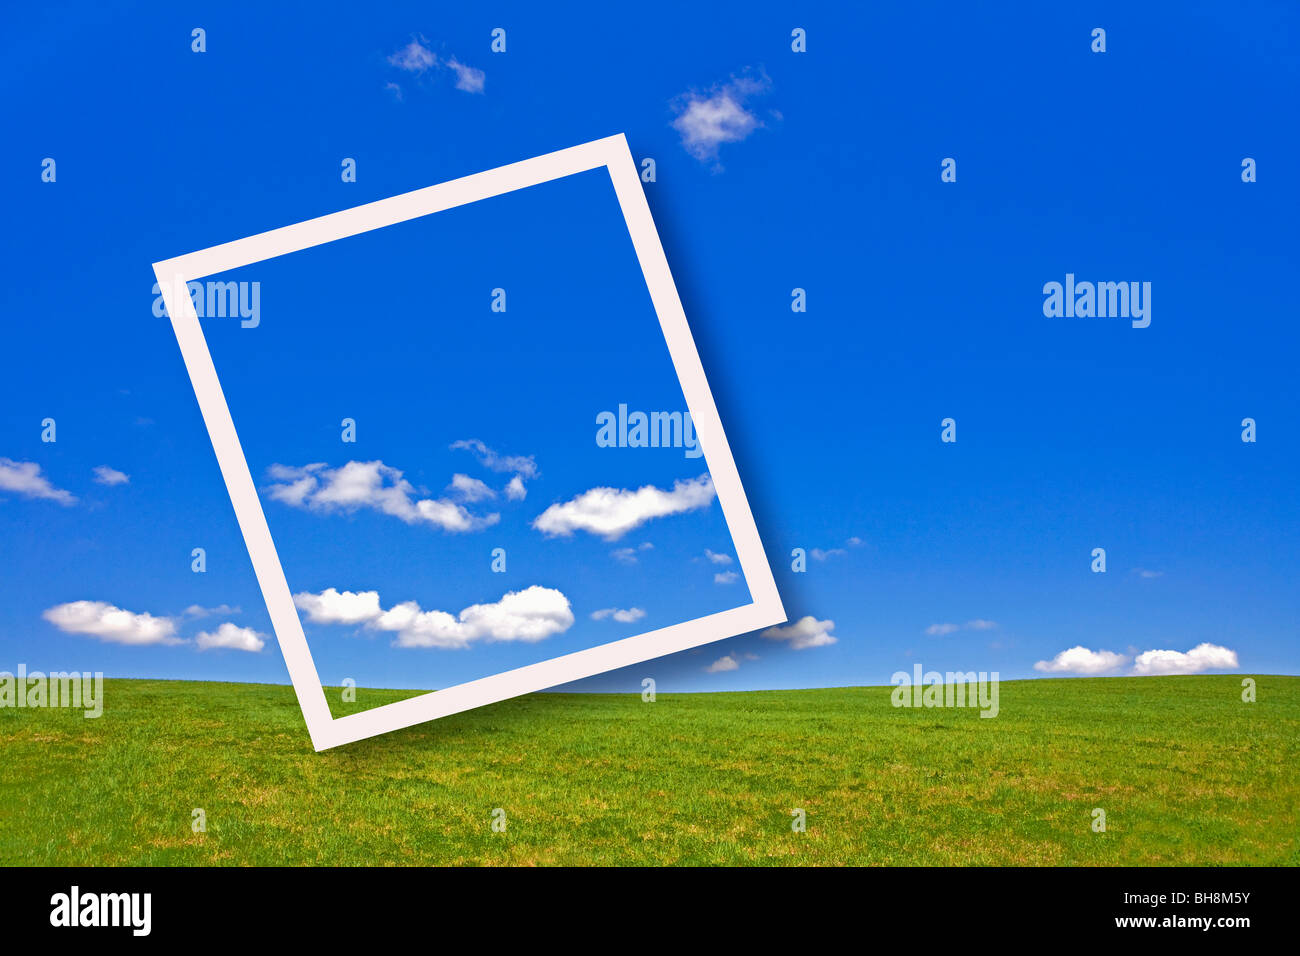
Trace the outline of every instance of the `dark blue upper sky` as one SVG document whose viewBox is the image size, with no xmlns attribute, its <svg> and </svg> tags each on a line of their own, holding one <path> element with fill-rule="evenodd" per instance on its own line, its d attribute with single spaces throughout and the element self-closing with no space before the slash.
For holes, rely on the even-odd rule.
<svg viewBox="0 0 1300 956">
<path fill-rule="evenodd" d="M 527 4 L 454 11 L 417 3 L 331 13 L 325 5 L 20 9 L 0 41 L 6 144 L 0 158 L 6 213 L 0 394 L 0 668 L 101 669 L 114 676 L 286 681 L 257 585 L 170 326 L 152 313 L 152 262 L 622 131 L 658 174 L 644 186 L 788 613 L 804 630 L 745 637 L 588 682 L 587 687 L 715 689 L 884 683 L 896 669 L 998 670 L 1004 678 L 1066 672 L 1298 672 L 1297 423 L 1297 10 L 1292 4 L 1098 4 L 1070 13 L 1025 3 L 996 10 L 919 3 L 857 9 L 760 3 L 717 12 L 703 5 L 577 8 L 562 15 Z M 537 642 L 475 642 L 469 650 L 394 646 L 396 628 L 306 624 L 323 680 L 431 687 L 746 602 L 706 552 L 734 554 L 716 503 L 648 521 L 614 541 L 584 532 L 548 538 L 529 522 L 594 487 L 670 489 L 705 472 L 680 452 L 596 448 L 594 415 L 617 406 L 674 409 L 682 403 L 607 180 L 590 173 L 222 276 L 261 283 L 261 324 L 202 320 L 293 591 L 377 590 L 384 611 L 404 601 L 451 612 L 538 584 L 570 599 L 575 623 Z M 499 523 L 455 533 L 378 510 L 295 507 L 271 496 L 270 467 L 381 461 L 411 482 L 410 499 L 447 499 L 455 472 L 487 482 L 497 497 L 463 505 Z M 1083 280 L 1151 283 L 1151 321 L 1045 316 L 1043 285 Z M 505 495 L 512 474 L 451 443 L 466 438 L 536 462 L 522 502 Z M 227 623 L 267 636 L 263 650 L 199 649 L 193 638 Z M 56 615 L 46 610 L 86 600 L 169 621 Z M 627 624 L 591 612 L 636 607 L 647 617 Z M 342 417 L 359 420 L 357 445 L 339 443 Z M 488 551 L 506 546 L 510 570 L 492 575 Z M 507 312 L 489 311 L 492 288 L 507 289 Z M 191 572 L 191 548 L 206 548 L 207 572 Z M 492 28 L 506 28 L 506 53 L 490 51 Z M 806 573 L 791 570 L 791 549 L 809 551 Z M 1106 574 L 1090 571 L 1093 548 L 1106 548 Z M 942 419 L 956 420 L 957 442 L 940 442 Z M 791 51 L 793 28 L 807 30 L 807 53 Z M 806 289 L 807 312 L 791 312 L 792 289 Z M 192 28 L 205 29 L 207 52 L 191 52 Z M 357 160 L 357 182 L 341 181 L 343 158 Z M 1242 182 L 1243 158 L 1257 161 L 1258 182 Z M 956 159 L 956 183 L 940 181 L 944 158 Z M 1243 418 L 1257 421 L 1257 442 L 1241 441 Z M 1106 52 L 1091 52 L 1093 28 L 1106 29 Z M 41 442 L 45 418 L 57 421 L 57 442 Z M 56 160 L 56 182 L 41 181 L 44 158 Z M 185 616 L 189 605 L 240 609 Z"/>
</svg>

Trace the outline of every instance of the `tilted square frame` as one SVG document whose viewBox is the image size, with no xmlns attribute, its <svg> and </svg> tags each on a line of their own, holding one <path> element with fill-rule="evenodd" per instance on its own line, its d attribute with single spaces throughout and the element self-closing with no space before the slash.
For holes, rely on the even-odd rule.
<svg viewBox="0 0 1300 956">
<path fill-rule="evenodd" d="M 320 751 L 781 623 L 786 616 L 626 140 L 620 134 L 155 263 L 154 271 L 279 643 L 314 747 Z M 187 282 L 601 167 L 607 168 L 657 316 L 752 600 L 745 605 L 338 718 L 332 716 L 207 344 L 186 286 Z"/>
</svg>

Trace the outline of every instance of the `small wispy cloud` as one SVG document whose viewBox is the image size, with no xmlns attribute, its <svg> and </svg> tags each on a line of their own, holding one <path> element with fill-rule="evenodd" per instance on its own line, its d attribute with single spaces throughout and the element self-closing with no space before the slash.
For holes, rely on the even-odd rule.
<svg viewBox="0 0 1300 956">
<path fill-rule="evenodd" d="M 472 452 L 483 466 L 495 472 L 506 473 L 512 472 L 527 479 L 535 478 L 539 474 L 534 456 L 504 455 L 497 452 L 478 439 L 467 439 L 453 442 L 449 447 L 453 450 L 466 450 Z"/>
<path fill-rule="evenodd" d="M 973 619 L 962 624 L 947 622 L 933 624 L 926 628 L 924 633 L 929 636 L 943 636 L 964 630 L 985 631 L 997 629 L 999 625 L 995 621 L 984 619 Z"/>
<path fill-rule="evenodd" d="M 454 88 L 469 93 L 483 93 L 486 78 L 485 71 L 466 64 L 454 56 L 440 56 L 429 47 L 425 38 L 421 36 L 412 38 L 410 42 L 388 57 L 387 62 L 395 68 L 418 77 L 432 72 L 450 72 L 454 77 Z M 395 88 L 399 99 L 402 91 L 396 84 L 390 83 L 385 88 Z"/>
<path fill-rule="evenodd" d="M 97 483 L 103 485 L 112 486 L 129 483 L 130 479 L 128 475 L 107 465 L 100 465 L 93 469 L 93 480 Z"/>
<path fill-rule="evenodd" d="M 1138 567 L 1140 568 L 1134 568 L 1132 573 L 1137 576 L 1144 579 L 1153 579 L 1161 577 L 1165 574 L 1163 571 L 1147 569 Z"/>
<path fill-rule="evenodd" d="M 717 572 L 714 576 L 714 583 L 720 585 L 728 585 L 737 582 L 740 578 L 739 574 L 734 571 Z"/>
<path fill-rule="evenodd" d="M 738 670 L 740 665 L 738 661 L 731 655 L 725 655 L 708 665 L 705 669 L 707 673 L 718 673 Z"/>
<path fill-rule="evenodd" d="M 462 63 L 454 57 L 450 57 L 445 61 L 448 68 L 452 70 L 456 76 L 455 84 L 456 88 L 466 92 L 475 93 L 482 93 L 485 85 L 485 74 L 483 70 L 468 66 Z"/>
<path fill-rule="evenodd" d="M 449 446 L 453 450 L 465 450 L 473 453 L 481 465 L 491 471 L 502 473 L 514 473 L 503 490 L 508 501 L 523 501 L 528 493 L 524 482 L 538 477 L 539 473 L 535 458 L 531 456 L 509 455 L 500 454 L 478 439 L 468 439 L 454 442 Z"/>
<path fill-rule="evenodd" d="M 765 75 L 755 76 L 747 74 L 733 77 L 727 82 L 716 86 L 704 93 L 691 92 L 678 97 L 671 106 L 676 115 L 671 125 L 679 133 L 683 146 L 691 156 L 703 162 L 717 161 L 721 144 L 741 142 L 763 125 L 757 114 L 746 105 L 749 100 L 767 91 L 772 86 Z"/>
<path fill-rule="evenodd" d="M 0 458 L 0 492 L 13 492 L 31 499 L 51 500 L 67 506 L 77 503 L 78 498 L 70 492 L 56 487 L 45 477 L 41 474 L 41 466 L 34 462 L 20 462 L 5 458 Z"/>
<path fill-rule="evenodd" d="M 447 487 L 463 500 L 472 503 L 497 497 L 496 492 L 484 482 L 464 474 L 458 473 L 453 475 L 452 483 Z"/>
<path fill-rule="evenodd" d="M 630 547 L 618 548 L 610 553 L 619 563 L 631 565 L 638 563 L 637 553 L 653 549 L 653 544 L 649 542 L 644 542 L 636 548 Z"/>
<path fill-rule="evenodd" d="M 718 553 L 706 548 L 704 553 L 706 558 L 712 563 L 720 565 L 729 565 L 733 563 L 733 559 L 730 555 L 723 553 Z"/>
<path fill-rule="evenodd" d="M 854 536 L 849 538 L 844 543 L 846 547 L 833 547 L 824 549 L 819 547 L 808 549 L 807 553 L 814 561 L 823 562 L 848 554 L 848 548 L 857 548 L 862 546 L 864 542 L 860 537 Z"/>
<path fill-rule="evenodd" d="M 418 39 L 413 37 L 407 45 L 388 57 L 388 62 L 395 67 L 404 71 L 417 74 L 425 72 L 433 67 L 437 61 L 435 54 Z"/>
<path fill-rule="evenodd" d="M 634 623 L 644 618 L 646 614 L 644 609 L 636 607 L 626 609 L 610 608 L 599 609 L 590 615 L 591 619 L 599 621 L 612 618 L 615 622 L 624 623 Z"/>
<path fill-rule="evenodd" d="M 223 604 L 213 607 L 206 607 L 196 604 L 186 608 L 182 615 L 189 618 L 197 618 L 213 616 L 222 616 L 237 615 L 241 613 L 241 608 Z"/>
</svg>

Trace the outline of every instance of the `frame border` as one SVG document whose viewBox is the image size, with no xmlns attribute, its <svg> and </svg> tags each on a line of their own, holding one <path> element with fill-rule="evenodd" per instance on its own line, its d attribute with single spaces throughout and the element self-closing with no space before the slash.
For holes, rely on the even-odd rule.
<svg viewBox="0 0 1300 956">
<path fill-rule="evenodd" d="M 154 263 L 153 269 L 313 744 L 317 752 L 784 622 L 787 618 L 624 133 L 619 134 Z M 212 359 L 185 284 L 190 281 L 601 167 L 608 171 L 701 446 L 753 602 L 741 606 L 339 718 L 333 718 Z"/>
</svg>

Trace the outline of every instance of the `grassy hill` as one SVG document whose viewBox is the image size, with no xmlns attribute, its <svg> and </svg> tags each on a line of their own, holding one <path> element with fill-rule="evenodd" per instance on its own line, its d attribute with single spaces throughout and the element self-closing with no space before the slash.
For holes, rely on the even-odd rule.
<svg viewBox="0 0 1300 956">
<path fill-rule="evenodd" d="M 1257 703 L 1242 703 L 1240 676 L 1021 681 L 1002 683 L 999 717 L 981 720 L 974 709 L 895 709 L 885 688 L 672 695 L 645 704 L 638 695 L 536 694 L 320 754 L 312 752 L 292 689 L 281 686 L 114 680 L 105 684 L 106 712 L 96 720 L 68 710 L 0 710 L 0 862 L 8 864 L 1104 864 L 1300 864 L 1300 678 L 1260 676 Z M 409 696 L 409 692 L 361 690 L 346 712 Z M 807 811 L 807 831 L 791 831 L 794 809 Z M 1105 809 L 1107 830 L 1092 832 L 1093 808 Z M 193 809 L 206 813 L 206 833 L 191 832 Z M 506 832 L 491 828 L 495 808 L 505 810 Z"/>
</svg>

